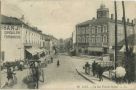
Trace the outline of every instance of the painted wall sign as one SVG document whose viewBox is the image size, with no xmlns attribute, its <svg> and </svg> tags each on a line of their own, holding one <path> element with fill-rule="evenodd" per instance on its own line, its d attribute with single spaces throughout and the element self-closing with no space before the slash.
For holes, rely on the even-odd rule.
<svg viewBox="0 0 136 90">
<path fill-rule="evenodd" d="M 2 25 L 2 27 L 1 27 L 3 31 L 4 38 L 18 39 L 22 38 L 21 37 L 21 30 L 20 29 L 21 27 L 17 25 Z"/>
</svg>

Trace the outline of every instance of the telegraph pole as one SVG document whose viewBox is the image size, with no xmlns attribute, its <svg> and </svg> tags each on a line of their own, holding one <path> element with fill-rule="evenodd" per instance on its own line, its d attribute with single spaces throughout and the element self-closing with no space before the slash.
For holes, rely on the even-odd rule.
<svg viewBox="0 0 136 90">
<path fill-rule="evenodd" d="M 0 88 L 1 86 L 1 70 L 2 62 L 2 58 L 1 45 L 1 40 L 2 36 L 1 38 L 2 33 L 1 35 L 1 28 L 0 31 Z M 1 26 L 1 0 L 0 1 L 0 28 Z"/>
<path fill-rule="evenodd" d="M 127 80 L 129 75 L 127 74 L 129 74 L 128 71 L 129 70 L 128 67 L 129 69 L 128 64 L 129 54 L 128 56 L 129 52 L 128 45 L 127 34 L 126 21 L 125 12 L 125 8 L 124 1 L 122 1 L 123 15 L 123 19 L 124 27 L 125 41 L 126 51 L 125 56 L 126 54 L 125 58 L 126 56 L 125 60 L 125 64 L 126 72 Z"/>
<path fill-rule="evenodd" d="M 114 1 L 115 14 L 115 70 L 117 66 L 117 58 L 118 60 L 117 55 L 118 55 L 117 52 L 118 54 L 117 49 L 117 8 L 116 1 Z"/>
<path fill-rule="evenodd" d="M 128 47 L 127 34 L 126 21 L 125 14 L 125 10 L 124 1 L 122 1 L 123 14 L 123 18 L 124 28 L 125 40 L 126 52 L 126 61 L 128 58 L 128 50 L 129 52 Z"/>
<path fill-rule="evenodd" d="M 122 5 L 123 13 L 123 18 L 124 28 L 125 40 L 126 52 L 125 56 L 126 54 L 125 66 L 127 72 L 128 70 L 127 71 L 128 68 L 128 55 L 129 49 L 128 51 L 128 46 L 127 33 L 126 21 L 125 12 L 125 8 L 124 1 L 122 1 Z M 127 73 L 128 75 L 128 72 Z"/>
</svg>

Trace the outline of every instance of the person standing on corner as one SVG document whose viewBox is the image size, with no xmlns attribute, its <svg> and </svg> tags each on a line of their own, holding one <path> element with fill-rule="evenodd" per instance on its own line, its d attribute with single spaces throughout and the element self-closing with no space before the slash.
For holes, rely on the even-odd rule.
<svg viewBox="0 0 136 90">
<path fill-rule="evenodd" d="M 92 64 L 92 68 L 93 76 L 95 76 L 96 72 L 95 74 L 96 69 L 96 65 L 95 60 Z"/>
<path fill-rule="evenodd" d="M 86 61 L 85 68 L 85 72 L 86 74 L 90 74 L 90 64 L 87 62 Z"/>
<path fill-rule="evenodd" d="M 58 59 L 57 63 L 57 67 L 59 67 L 60 63 Z"/>
</svg>

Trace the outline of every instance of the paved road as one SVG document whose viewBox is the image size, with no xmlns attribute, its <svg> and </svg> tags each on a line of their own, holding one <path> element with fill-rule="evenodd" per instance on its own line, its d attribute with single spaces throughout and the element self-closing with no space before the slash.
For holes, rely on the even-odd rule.
<svg viewBox="0 0 136 90">
<path fill-rule="evenodd" d="M 83 64 L 88 60 L 83 61 L 84 59 L 81 60 L 81 59 L 75 57 L 65 56 L 60 55 L 59 58 L 58 56 L 60 62 L 60 66 L 58 68 L 56 64 L 57 63 L 56 61 L 58 60 L 53 61 L 55 62 L 47 66 L 49 67 L 45 70 L 46 74 L 46 81 L 45 85 L 41 86 L 41 88 L 59 88 L 57 87 L 66 88 L 76 88 L 80 85 L 86 85 L 90 84 L 88 85 L 92 84 L 79 75 L 78 74 L 76 71 L 76 67 L 77 68 L 79 64 Z"/>
<path fill-rule="evenodd" d="M 49 64 L 48 64 L 47 68 L 44 68 L 44 73 L 46 81 L 44 83 L 40 83 L 39 81 L 40 87 L 41 88 L 46 88 L 46 90 L 50 89 L 48 88 L 54 88 L 52 89 L 60 87 L 63 88 L 77 88 L 79 86 L 89 85 L 93 83 L 91 83 L 79 75 L 78 74 L 76 71 L 76 68 L 83 68 L 80 66 L 84 66 L 82 65 L 86 64 L 84 63 L 90 59 L 76 57 L 72 57 L 63 55 L 59 55 L 54 61 L 53 63 Z M 28 75 L 29 71 L 28 68 L 27 70 L 19 71 L 16 72 L 16 75 L 18 79 L 18 83 L 11 88 L 14 89 L 18 89 L 22 88 L 25 89 L 27 88 L 25 84 L 22 81 L 23 78 Z M 60 63 L 60 65 L 58 68 L 56 64 L 58 59 L 59 59 Z M 5 77 L 6 74 L 1 75 L 5 78 L 2 79 L 4 79 L 3 81 L 7 80 L 6 79 L 6 75 Z"/>
</svg>

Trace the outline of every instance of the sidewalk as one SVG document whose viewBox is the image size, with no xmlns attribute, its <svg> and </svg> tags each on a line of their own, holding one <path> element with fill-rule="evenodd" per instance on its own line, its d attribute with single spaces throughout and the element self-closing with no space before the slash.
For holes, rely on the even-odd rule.
<svg viewBox="0 0 136 90">
<path fill-rule="evenodd" d="M 96 56 L 84 55 L 79 55 L 79 57 L 85 58 L 89 58 L 89 59 L 94 57 Z"/>
<path fill-rule="evenodd" d="M 85 74 L 85 70 L 83 68 L 77 67 L 76 69 L 79 75 L 80 75 L 87 80 L 92 83 L 97 84 L 107 84 L 105 83 L 112 84 L 117 84 L 115 82 L 109 79 L 108 78 L 109 77 L 105 76 L 104 75 L 103 81 L 99 81 L 99 77 L 98 79 L 96 76 L 94 77 L 91 71 L 90 74 L 90 75 Z M 105 77 L 106 77 L 107 77 L 106 79 Z"/>
</svg>

